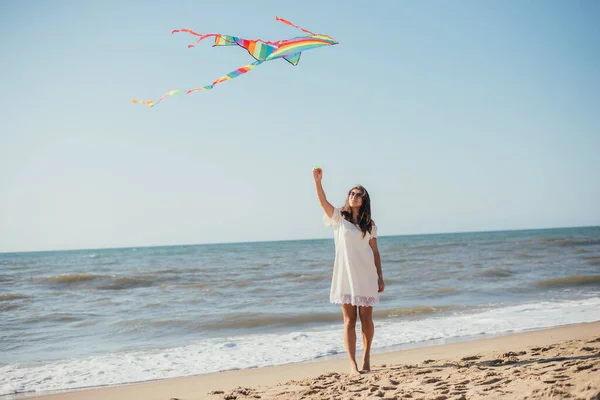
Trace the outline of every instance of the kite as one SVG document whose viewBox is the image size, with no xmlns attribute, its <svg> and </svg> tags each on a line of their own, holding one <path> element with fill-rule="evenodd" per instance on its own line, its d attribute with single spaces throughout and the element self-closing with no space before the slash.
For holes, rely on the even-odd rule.
<svg viewBox="0 0 600 400">
<path fill-rule="evenodd" d="M 239 68 L 215 80 L 212 84 L 197 88 L 186 90 L 172 90 L 164 94 L 158 101 L 148 100 L 144 101 L 140 100 L 132 100 L 132 104 L 141 104 L 153 107 L 169 96 L 177 96 L 183 94 L 190 94 L 198 91 L 209 90 L 213 89 L 215 85 L 237 77 L 248 72 L 264 62 L 280 59 L 284 59 L 292 65 L 295 66 L 299 63 L 302 52 L 312 49 L 326 46 L 330 46 L 338 44 L 336 40 L 329 36 L 320 34 L 316 34 L 293 24 L 291 22 L 276 16 L 276 20 L 301 30 L 309 35 L 284 40 L 272 41 L 265 41 L 261 39 L 250 40 L 237 37 L 219 34 L 200 34 L 188 29 L 173 30 L 172 34 L 180 32 L 188 33 L 198 37 L 196 44 L 203 40 L 214 36 L 215 40 L 213 47 L 220 46 L 239 46 L 247 50 L 250 55 L 256 60 L 249 64 Z M 190 44 L 187 48 L 194 48 L 195 44 Z"/>
</svg>

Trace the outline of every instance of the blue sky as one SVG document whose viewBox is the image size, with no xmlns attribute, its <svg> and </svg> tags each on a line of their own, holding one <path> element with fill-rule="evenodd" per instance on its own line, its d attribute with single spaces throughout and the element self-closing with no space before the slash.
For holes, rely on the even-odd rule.
<svg viewBox="0 0 600 400">
<path fill-rule="evenodd" d="M 600 3 L 593 1 L 437 1 L 348 2 L 344 1 L 101 1 L 10 1 L 0 2 L 0 88 L 0 252 L 296 239 L 331 237 L 331 231 L 323 226 L 310 169 L 316 164 L 323 167 L 325 190 L 332 204 L 341 205 L 350 186 L 364 184 L 372 197 L 373 215 L 382 235 L 600 225 L 600 154 Z M 338 40 L 340 45 L 307 51 L 296 68 L 282 60 L 266 63 L 239 78 L 218 85 L 215 90 L 167 99 L 154 108 L 131 104 L 131 99 L 158 99 L 166 90 L 200 87 L 253 60 L 240 48 L 213 48 L 210 39 L 189 50 L 193 37 L 184 34 L 170 35 L 173 29 L 188 28 L 200 32 L 275 40 L 299 36 L 302 32 L 275 20 L 275 15 Z"/>
</svg>

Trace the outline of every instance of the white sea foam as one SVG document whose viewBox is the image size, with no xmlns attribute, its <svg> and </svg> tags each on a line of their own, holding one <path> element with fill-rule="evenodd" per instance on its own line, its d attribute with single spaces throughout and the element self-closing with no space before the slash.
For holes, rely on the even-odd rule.
<svg viewBox="0 0 600 400">
<path fill-rule="evenodd" d="M 185 346 L 164 350 L 122 353 L 53 362 L 41 365 L 13 364 L 0 367 L 0 395 L 27 392 L 38 394 L 51 391 L 127 383 L 200 374 L 232 369 L 241 369 L 306 361 L 334 354 L 343 354 L 345 350 L 341 334 L 341 326 L 336 325 L 323 329 L 282 334 L 266 334 L 208 339 Z M 600 296 L 583 300 L 562 302 L 544 302 L 492 309 L 484 312 L 438 316 L 417 320 L 391 320 L 376 321 L 376 338 L 373 346 L 374 350 L 411 343 L 426 345 L 429 340 L 458 338 L 484 334 L 493 335 L 600 320 Z M 359 340 L 358 349 L 362 348 Z"/>
</svg>

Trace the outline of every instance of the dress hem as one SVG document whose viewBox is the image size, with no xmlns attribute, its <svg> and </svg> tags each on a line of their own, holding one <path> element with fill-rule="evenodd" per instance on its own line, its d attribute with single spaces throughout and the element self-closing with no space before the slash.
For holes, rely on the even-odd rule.
<svg viewBox="0 0 600 400">
<path fill-rule="evenodd" d="M 379 300 L 378 296 L 354 296 L 349 294 L 339 295 L 335 295 L 333 293 L 330 297 L 330 303 L 337 304 L 350 304 L 354 306 L 358 306 L 371 307 L 378 304 Z"/>
</svg>

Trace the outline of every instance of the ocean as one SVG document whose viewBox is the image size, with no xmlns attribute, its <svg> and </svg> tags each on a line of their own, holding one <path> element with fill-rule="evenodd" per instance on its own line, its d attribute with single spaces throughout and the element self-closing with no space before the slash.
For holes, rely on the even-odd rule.
<svg viewBox="0 0 600 400">
<path fill-rule="evenodd" d="M 332 239 L 177 246 L 0 254 L 0 399 L 21 398 L 53 392 L 306 361 L 345 356 L 340 305 L 329 304 L 329 292 L 335 246 Z M 373 352 L 443 343 L 600 320 L 600 227 L 378 237 L 386 289 L 374 311 L 375 331 Z M 359 334 L 358 350 L 363 349 Z"/>
</svg>

